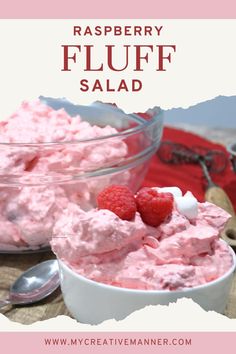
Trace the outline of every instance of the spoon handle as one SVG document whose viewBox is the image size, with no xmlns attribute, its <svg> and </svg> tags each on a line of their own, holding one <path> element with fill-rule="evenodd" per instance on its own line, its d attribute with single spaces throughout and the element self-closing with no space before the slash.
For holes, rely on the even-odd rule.
<svg viewBox="0 0 236 354">
<path fill-rule="evenodd" d="M 234 208 L 231 201 L 225 191 L 221 188 L 217 186 L 212 186 L 208 188 L 205 194 L 205 200 L 214 204 L 220 207 L 226 211 L 233 216 L 235 215 Z"/>
<path fill-rule="evenodd" d="M 0 300 L 0 308 L 1 308 L 11 303 L 9 299 L 4 299 L 6 300 Z"/>
</svg>

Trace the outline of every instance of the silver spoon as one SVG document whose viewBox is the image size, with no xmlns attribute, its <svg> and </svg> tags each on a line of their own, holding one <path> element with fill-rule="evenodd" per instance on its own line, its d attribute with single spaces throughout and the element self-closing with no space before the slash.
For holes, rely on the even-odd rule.
<svg viewBox="0 0 236 354">
<path fill-rule="evenodd" d="M 8 298 L 4 300 L 0 300 L 0 308 L 1 308 L 9 304 L 18 305 L 30 304 L 41 300 L 48 296 L 57 289 L 60 283 L 59 274 L 58 264 L 57 260 L 49 260 L 38 264 L 32 267 L 22 274 L 13 284 L 10 289 Z"/>
</svg>

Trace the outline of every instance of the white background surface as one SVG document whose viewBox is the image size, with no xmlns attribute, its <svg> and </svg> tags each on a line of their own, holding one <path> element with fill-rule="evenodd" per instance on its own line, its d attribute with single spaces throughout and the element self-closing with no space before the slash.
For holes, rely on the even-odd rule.
<svg viewBox="0 0 236 354">
<path fill-rule="evenodd" d="M 107 102 L 116 102 L 119 106 L 127 111 L 144 111 L 150 107 L 158 105 L 165 109 L 175 107 L 186 107 L 220 95 L 236 95 L 236 72 L 235 68 L 236 58 L 235 34 L 236 30 L 236 20 L 87 20 L 0 20 L 0 42 L 1 46 L 0 67 L 0 89 L 1 95 L 0 118 L 6 117 L 15 110 L 22 100 L 35 98 L 40 95 L 56 97 L 66 97 L 76 103 L 87 104 L 96 100 L 101 100 Z M 150 56 L 151 64 L 146 64 L 144 72 L 134 74 L 132 66 L 123 73 L 115 73 L 107 70 L 102 73 L 84 73 L 81 64 L 84 59 L 84 55 L 78 56 L 79 64 L 74 64 L 72 72 L 62 72 L 62 44 L 93 44 L 96 48 L 96 59 L 98 63 L 104 58 L 104 44 L 114 44 L 118 45 L 117 60 L 122 61 L 122 44 L 176 44 L 177 50 L 173 55 L 173 59 L 166 72 L 156 72 L 154 65 L 156 58 Z M 161 36 L 145 37 L 80 37 L 73 37 L 73 25 L 87 26 L 108 25 L 163 25 Z M 109 77 L 113 84 L 121 79 L 141 78 L 143 82 L 143 90 L 136 93 L 82 93 L 79 88 L 79 81 L 84 78 L 89 78 L 93 81 L 96 77 L 103 80 Z M 130 59 L 130 64 L 136 58 L 132 55 Z"/>
</svg>

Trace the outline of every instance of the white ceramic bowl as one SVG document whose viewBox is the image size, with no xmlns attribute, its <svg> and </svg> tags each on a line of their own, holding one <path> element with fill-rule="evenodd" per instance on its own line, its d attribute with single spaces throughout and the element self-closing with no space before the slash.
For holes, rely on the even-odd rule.
<svg viewBox="0 0 236 354">
<path fill-rule="evenodd" d="M 68 309 L 75 319 L 82 323 L 97 324 L 105 320 L 112 319 L 121 320 L 134 311 L 142 308 L 148 305 L 167 305 L 172 302 L 176 302 L 177 299 L 185 297 L 193 299 L 197 303 L 205 310 L 212 310 L 220 313 L 224 313 L 234 272 L 236 265 L 236 257 L 234 252 L 229 246 L 229 250 L 232 255 L 233 261 L 232 267 L 221 277 L 209 283 L 192 288 L 188 288 L 178 291 L 156 290 L 152 291 L 146 290 L 136 290 L 112 286 L 97 282 L 91 280 L 81 276 L 59 260 L 60 277 L 61 281 L 61 287 L 65 303 Z"/>
</svg>

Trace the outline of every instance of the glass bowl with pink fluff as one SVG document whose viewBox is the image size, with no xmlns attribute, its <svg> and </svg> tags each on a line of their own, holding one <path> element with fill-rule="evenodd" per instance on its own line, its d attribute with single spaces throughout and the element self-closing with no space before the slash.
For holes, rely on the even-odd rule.
<svg viewBox="0 0 236 354">
<path fill-rule="evenodd" d="M 42 97 L 32 102 L 23 102 L 19 109 L 8 118 L 0 121 L 0 252 L 4 253 L 35 252 L 48 249 L 55 222 L 63 211 L 71 204 L 79 205 L 83 210 L 88 210 L 94 206 L 97 194 L 108 184 L 120 184 L 127 185 L 135 192 L 141 185 L 148 167 L 151 156 L 156 152 L 162 136 L 163 120 L 161 111 L 158 107 L 148 110 L 144 115 L 125 113 L 114 105 L 97 102 L 87 106 L 75 105 L 65 99 L 57 99 Z"/>
<path fill-rule="evenodd" d="M 232 257 L 232 265 L 223 275 L 216 279 L 207 283 L 189 288 L 185 288 L 178 290 L 139 290 L 120 287 L 106 284 L 89 279 L 79 274 L 64 262 L 60 259 L 58 260 L 60 272 L 61 284 L 61 288 L 65 304 L 72 315 L 75 319 L 82 323 L 97 324 L 110 319 L 122 320 L 133 312 L 149 305 L 167 305 L 175 302 L 181 298 L 189 298 L 198 304 L 207 311 L 215 311 L 223 314 L 225 310 L 236 265 L 236 259 L 234 251 L 228 246 L 228 250 Z"/>
</svg>

